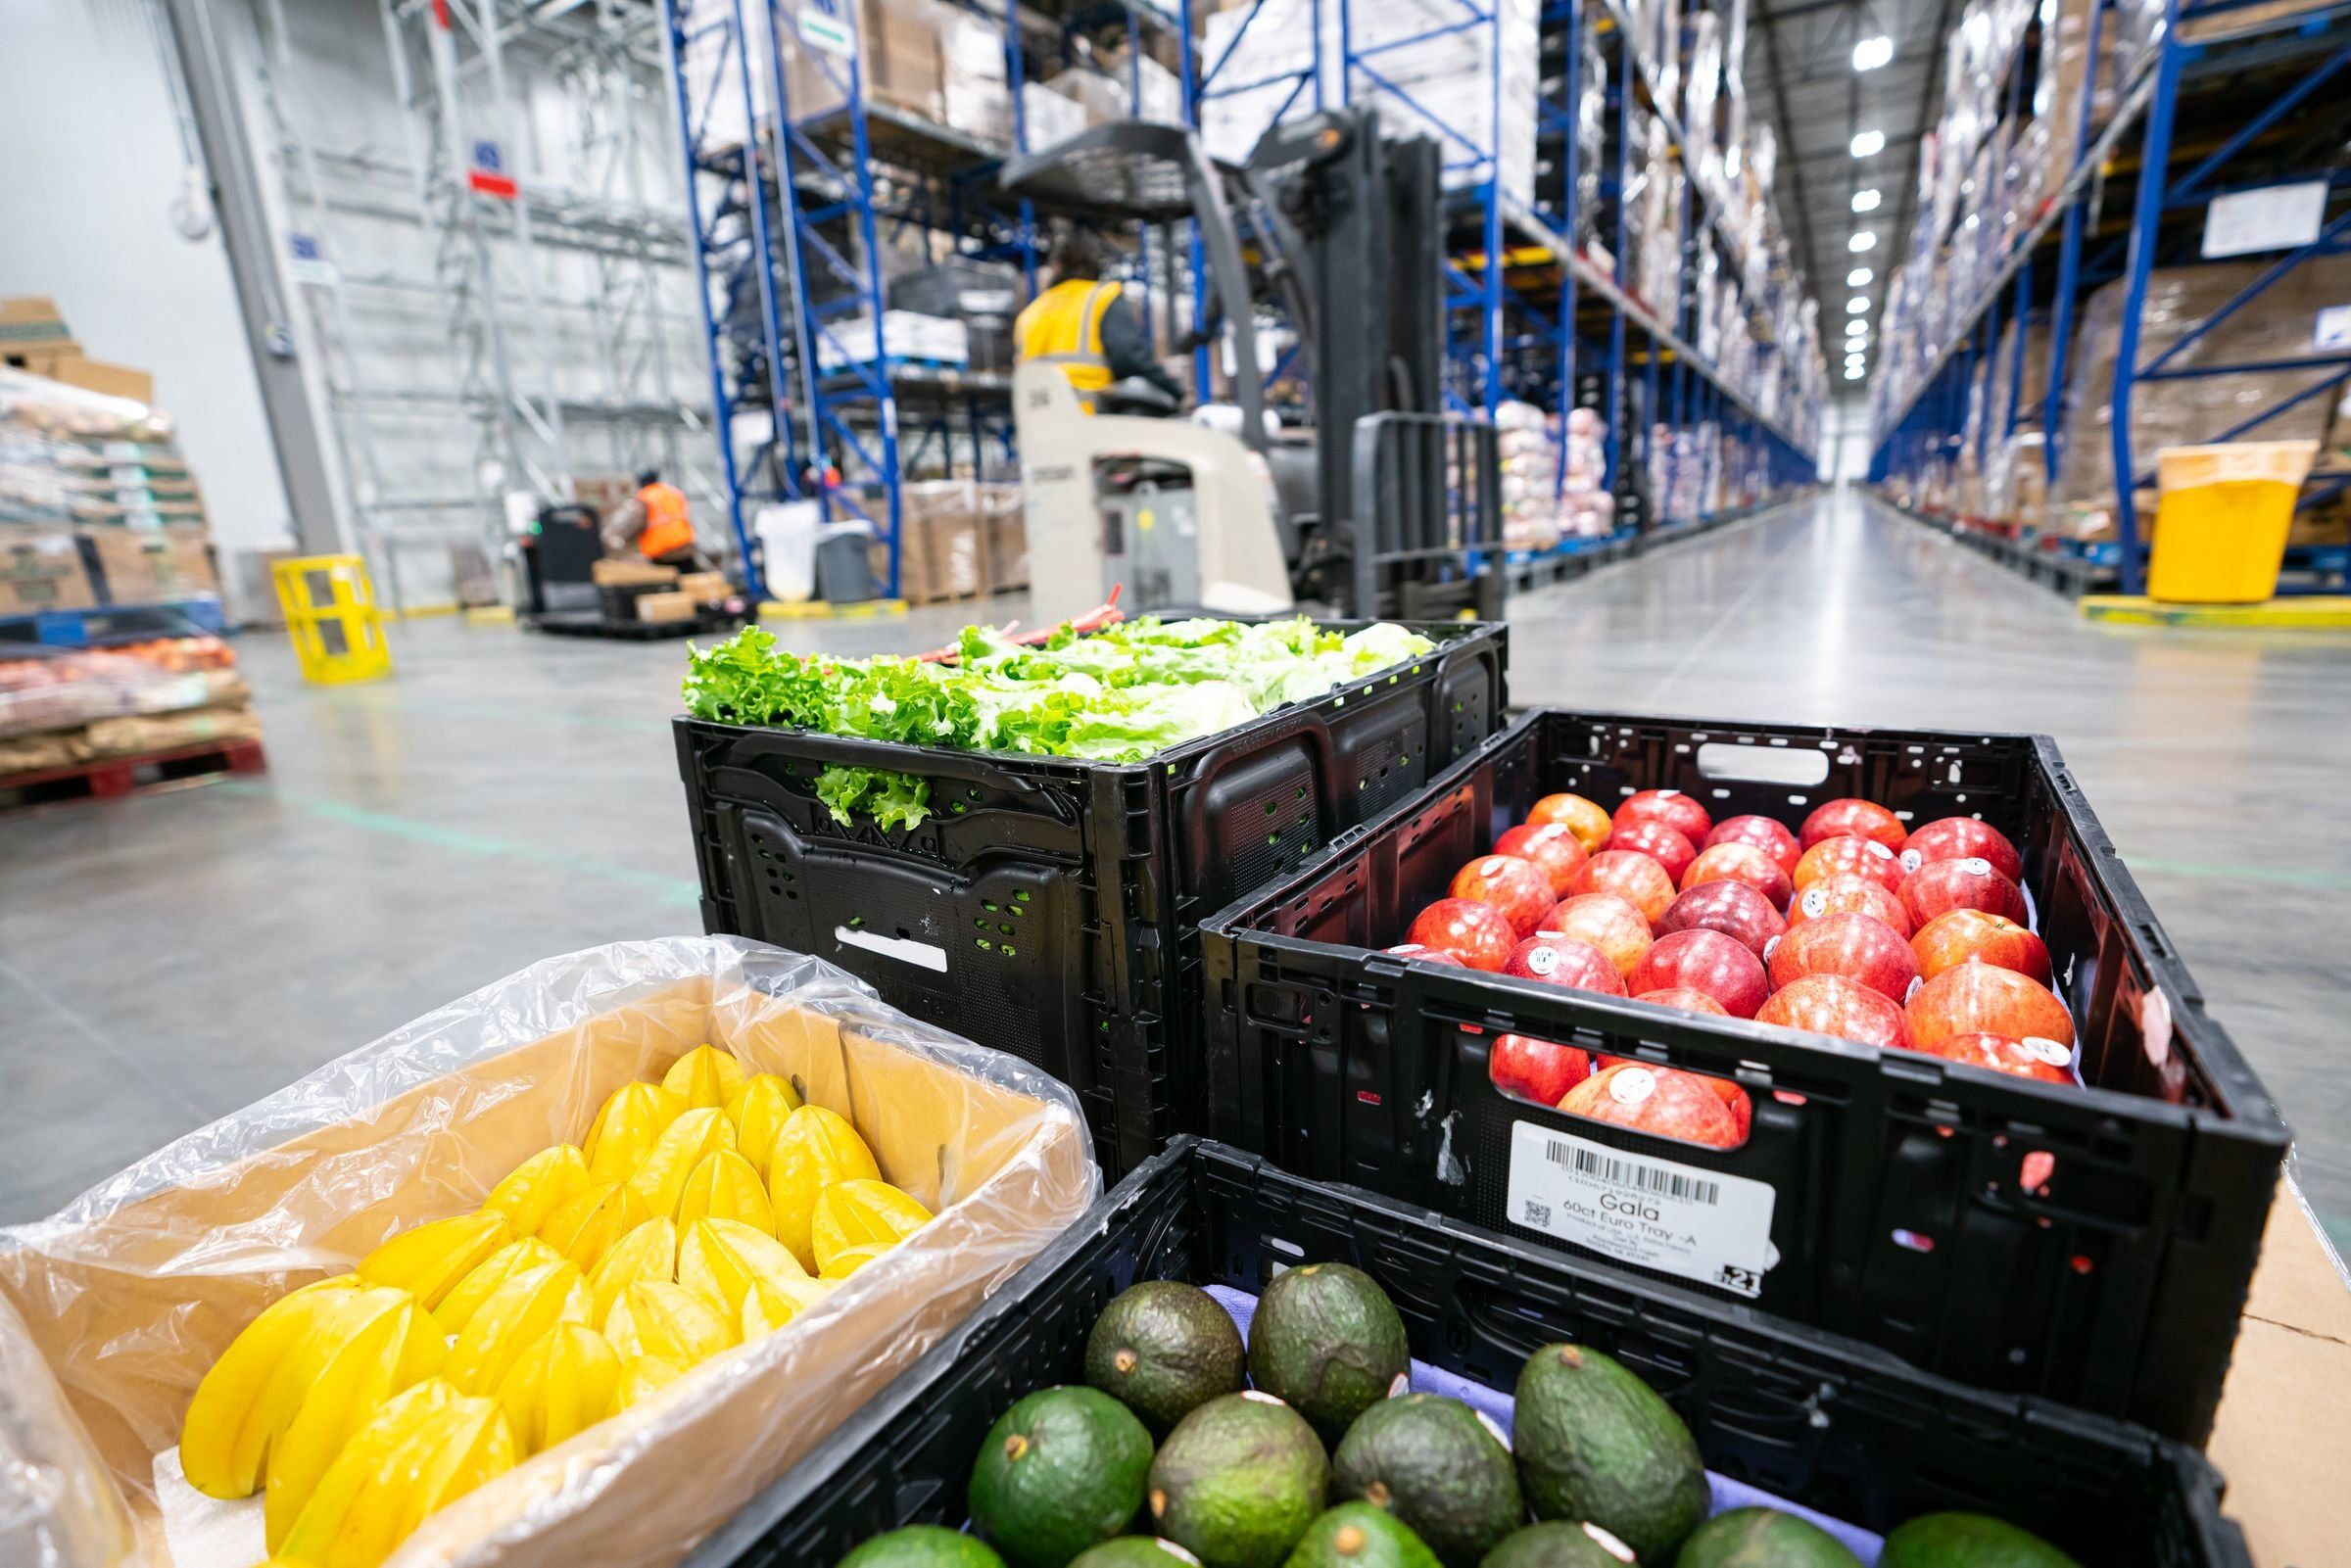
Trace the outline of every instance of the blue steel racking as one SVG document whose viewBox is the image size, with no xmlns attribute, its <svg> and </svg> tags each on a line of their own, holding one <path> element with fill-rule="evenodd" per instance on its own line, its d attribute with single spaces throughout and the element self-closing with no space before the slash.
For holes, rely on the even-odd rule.
<svg viewBox="0 0 2351 1568">
<path fill-rule="evenodd" d="M 1187 123 L 1215 97 L 1290 82 L 1278 119 L 1373 94 L 1409 105 L 1412 92 L 1392 79 L 1392 58 L 1415 45 L 1456 33 L 1483 37 L 1493 65 L 1486 141 L 1422 112 L 1447 154 L 1452 216 L 1447 291 L 1448 404 L 1489 415 L 1510 396 L 1560 412 L 1575 405 L 1579 374 L 1598 375 L 1607 397 L 1607 486 L 1622 494 L 1651 457 L 1655 432 L 1709 425 L 1761 450 L 1775 490 L 1814 477 L 1815 410 L 1775 418 L 1696 350 L 1696 297 L 1646 303 L 1575 242 L 1578 175 L 1573 98 L 1538 97 L 1538 135 L 1565 135 L 1531 206 L 1505 195 L 1493 137 L 1501 121 L 1502 12 L 1498 0 L 1442 0 L 1459 14 L 1413 37 L 1359 41 L 1349 0 L 1308 0 L 1313 46 L 1298 69 L 1237 84 L 1222 73 L 1268 0 L 1252 0 L 1238 32 L 1217 60 L 1203 59 L 1192 0 L 1169 16 L 1138 0 L 965 0 L 967 8 L 1003 27 L 1014 137 L 998 148 L 870 98 L 854 68 L 858 25 L 845 0 L 799 0 L 798 12 L 832 19 L 831 48 L 809 51 L 837 100 L 813 114 L 795 114 L 778 38 L 806 35 L 786 0 L 661 0 L 687 176 L 689 209 L 732 527 L 747 567 L 756 573 L 747 510 L 769 500 L 801 499 L 869 519 L 890 558 L 887 593 L 897 593 L 902 482 L 911 463 L 946 449 L 958 416 L 971 434 L 976 468 L 1014 458 L 1003 377 L 947 373 L 895 357 L 884 336 L 885 289 L 877 241 L 885 224 L 943 227 L 974 255 L 1017 258 L 1032 278 L 1034 226 L 1027 208 L 998 212 L 988 200 L 994 165 L 1029 144 L 1021 91 L 1031 54 L 1108 15 L 1125 19 L 1131 62 L 1144 36 L 1173 30 Z M 1670 127 L 1675 160 L 1689 144 L 1658 65 L 1688 45 L 1641 29 L 1621 0 L 1543 0 L 1543 35 L 1565 45 L 1570 95 L 1585 29 L 1594 29 L 1609 60 L 1607 93 L 1623 128 L 1643 103 Z M 1691 258 L 1707 245 L 1735 263 L 1741 241 L 1695 178 L 1684 193 L 1683 243 Z M 745 453 L 735 435 L 740 416 L 765 409 L 771 424 Z M 1196 234 L 1185 257 L 1194 321 L 1205 307 Z M 873 332 L 870 350 L 843 341 L 843 321 Z M 1195 385 L 1211 384 L 1206 348 L 1194 355 Z M 1749 316 L 1765 312 L 1735 283 Z M 1619 210 L 1614 255 L 1625 255 Z M 901 430 L 905 407 L 923 410 Z"/>
<path fill-rule="evenodd" d="M 2144 592 L 2147 525 L 2134 493 L 2154 483 L 2153 453 L 2135 450 L 2133 400 L 2148 384 L 2288 369 L 2317 373 L 2304 390 L 2210 435 L 2213 443 L 2260 437 L 2267 422 L 2314 399 L 2335 397 L 2351 377 L 2351 350 L 2271 361 L 2218 360 L 2183 355 L 2312 259 L 2351 253 L 2351 215 L 2336 200 L 2351 184 L 2340 161 L 2343 99 L 2320 96 L 2351 64 L 2351 4 L 2309 4 L 2290 9 L 2261 0 L 2161 0 L 2153 41 L 2118 70 L 2118 103 L 2102 133 L 2092 137 L 2090 94 L 2084 92 L 2076 146 L 2083 149 L 2057 195 L 2019 234 L 1983 289 L 1954 317 L 1944 345 L 1905 386 L 1878 400 L 1870 479 L 1883 486 L 1913 487 L 1933 464 L 1962 456 L 1971 400 L 2006 382 L 2005 425 L 1977 420 L 1975 456 L 1980 465 L 2024 420 L 2025 332 L 2001 336 L 2001 320 L 2048 319 L 2050 357 L 2039 411 L 2043 480 L 2054 497 L 2064 448 L 2096 433 L 2069 427 L 2092 415 L 2070 400 L 2069 362 L 2085 351 L 2075 339 L 2086 291 L 2102 283 L 2124 285 L 2107 418 L 2115 497 L 2112 543 L 2057 550 L 2004 540 L 1975 541 L 1990 555 L 2070 594 L 2112 586 L 2128 596 Z M 2151 278 L 2159 262 L 2195 260 L 2196 219 L 2217 195 L 2317 180 L 2329 187 L 2316 237 L 2274 253 L 2259 276 L 2142 363 L 2142 337 Z M 2310 575 L 2281 582 L 2279 593 L 2341 592 L 2345 563 L 2340 549 L 2288 558 Z M 2129 230 L 2117 238 L 2098 233 L 2110 185 L 2129 183 Z M 2112 0 L 2093 11 L 2089 36 L 2092 61 L 2126 16 Z M 2302 508 L 2329 501 L 2351 485 L 2351 474 L 2333 473 L 2304 487 Z M 2136 164 L 2127 162 L 2132 130 L 2140 132 Z M 2314 116 L 2336 133 L 2310 136 Z M 2299 120 L 2302 146 L 2287 132 Z"/>
</svg>

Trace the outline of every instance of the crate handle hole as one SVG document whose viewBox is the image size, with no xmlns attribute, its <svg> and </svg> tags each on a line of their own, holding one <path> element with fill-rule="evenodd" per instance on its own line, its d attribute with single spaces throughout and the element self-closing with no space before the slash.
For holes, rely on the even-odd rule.
<svg viewBox="0 0 2351 1568">
<path fill-rule="evenodd" d="M 902 927 L 894 938 L 841 925 L 837 927 L 833 936 L 840 945 L 857 948 L 941 974 L 947 973 L 947 955 L 943 947 L 911 938 Z"/>
<path fill-rule="evenodd" d="M 1697 762 L 1700 775 L 1709 780 L 1729 780 L 1804 786 L 1821 784 L 1828 777 L 1831 759 L 1821 752 L 1785 749 L 1722 742 L 1709 742 L 1698 747 Z"/>
</svg>

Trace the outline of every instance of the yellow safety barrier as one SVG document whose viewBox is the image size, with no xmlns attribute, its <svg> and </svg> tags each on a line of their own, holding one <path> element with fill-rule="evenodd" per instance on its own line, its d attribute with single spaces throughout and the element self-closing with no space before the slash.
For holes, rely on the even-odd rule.
<svg viewBox="0 0 2351 1568">
<path fill-rule="evenodd" d="M 304 677 L 316 684 L 343 684 L 385 678 L 393 673 L 391 652 L 364 562 L 358 555 L 340 554 L 291 558 L 272 564 L 274 586 Z"/>
<path fill-rule="evenodd" d="M 2315 441 L 2283 441 L 2161 449 L 2158 454 L 2160 500 L 2148 569 L 2147 597 L 2163 604 L 2253 604 L 2274 596 L 2299 490 L 2318 451 Z"/>
</svg>

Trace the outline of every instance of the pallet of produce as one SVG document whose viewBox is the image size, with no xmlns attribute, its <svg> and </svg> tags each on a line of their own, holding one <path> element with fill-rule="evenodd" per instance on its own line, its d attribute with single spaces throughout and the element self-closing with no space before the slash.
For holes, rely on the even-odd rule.
<svg viewBox="0 0 2351 1568">
<path fill-rule="evenodd" d="M 1022 640 L 975 626 L 936 658 L 844 660 L 792 654 L 761 628 L 694 653 L 676 736 L 700 872 L 705 927 L 814 953 L 861 975 L 891 1003 L 1040 1066 L 1080 1093 L 1106 1170 L 1122 1171 L 1202 1117 L 1198 921 L 1413 794 L 1501 726 L 1506 705 L 1504 629 L 1498 625 L 1142 620 Z"/>
<path fill-rule="evenodd" d="M 1938 1372 L 1985 1387 L 2038 1393 L 2201 1442 L 2216 1406 L 2289 1133 L 2277 1108 L 2220 1026 L 2047 737 L 1817 728 L 1544 711 L 1529 715 L 1364 835 L 1205 923 L 1210 990 L 1223 1011 L 1210 1044 L 1211 1130 L 1303 1174 L 1359 1183 L 1512 1235 L 1586 1254 L 1879 1344 Z"/>
<path fill-rule="evenodd" d="M 2221 1514 L 2221 1478 L 2187 1446 L 2025 1396 L 1974 1392 L 1865 1346 L 1495 1234 L 1458 1229 L 1422 1209 L 1283 1173 L 1262 1158 L 1186 1136 L 1131 1174 L 1096 1210 L 804 1461 L 700 1544 L 688 1568 L 2251 1568 L 2239 1529 Z"/>
<path fill-rule="evenodd" d="M 379 1563 L 668 1564 L 818 1443 L 1085 1212 L 1100 1187 L 1075 1100 L 1032 1069 L 900 1015 L 829 964 L 728 937 L 615 944 L 546 961 L 428 1016 L 156 1154 L 40 1223 L 0 1231 L 0 1439 L 45 1470 L 0 1536 L 55 1544 L 66 1562 L 137 1560 L 178 1568 L 369 1568 Z"/>
</svg>

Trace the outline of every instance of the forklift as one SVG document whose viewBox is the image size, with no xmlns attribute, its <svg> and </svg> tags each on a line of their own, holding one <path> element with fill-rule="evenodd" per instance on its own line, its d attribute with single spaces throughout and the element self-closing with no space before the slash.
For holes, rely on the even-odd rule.
<svg viewBox="0 0 2351 1568">
<path fill-rule="evenodd" d="M 1374 110 L 1357 105 L 1273 126 L 1239 168 L 1211 161 L 1192 129 L 1139 119 L 1108 123 L 1004 165 L 1000 185 L 1040 212 L 1092 225 L 1196 223 L 1209 308 L 1192 340 L 1227 345 L 1237 434 L 1182 419 L 1163 391 L 1130 379 L 1102 390 L 1089 416 L 1054 365 L 1023 363 L 1013 383 L 1035 608 L 1046 619 L 1099 602 L 1115 588 L 1129 608 L 1194 607 L 1253 615 L 1296 608 L 1360 619 L 1501 618 L 1504 585 L 1498 443 L 1491 424 L 1443 412 L 1442 187 L 1439 149 L 1431 139 L 1383 140 Z M 1259 350 L 1261 305 L 1294 328 L 1311 415 L 1305 428 L 1280 429 L 1268 415 Z"/>
</svg>

